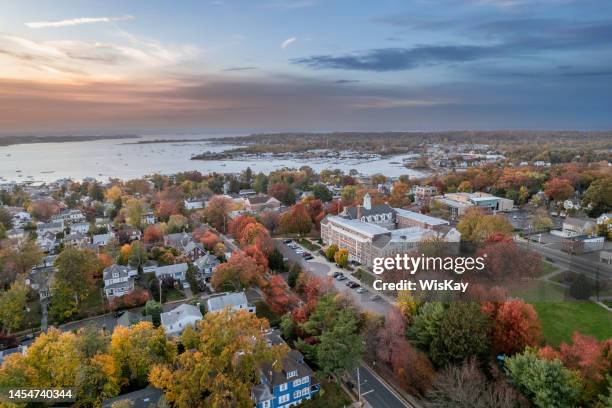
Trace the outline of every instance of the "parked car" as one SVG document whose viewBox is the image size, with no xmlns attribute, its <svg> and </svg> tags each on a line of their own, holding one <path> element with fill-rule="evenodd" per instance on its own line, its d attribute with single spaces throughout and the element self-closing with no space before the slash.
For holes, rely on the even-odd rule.
<svg viewBox="0 0 612 408">
<path fill-rule="evenodd" d="M 358 287 L 356 290 L 356 292 L 362 294 L 360 293 L 368 292 L 366 291 L 368 290 L 363 287 Z"/>
<path fill-rule="evenodd" d="M 288 244 L 292 243 L 292 240 L 291 239 L 287 239 L 283 241 L 284 244 Z"/>
<path fill-rule="evenodd" d="M 380 295 L 376 294 L 371 297 L 370 298 L 371 301 L 377 301 L 383 298 Z"/>
<path fill-rule="evenodd" d="M 333 278 L 335 278 L 342 274 L 343 273 L 337 271 L 333 273 Z"/>
<path fill-rule="evenodd" d="M 309 254 L 310 255 L 304 256 L 305 261 L 306 260 L 311 260 L 315 258 L 313 256 Z"/>
<path fill-rule="evenodd" d="M 336 278 L 336 280 L 341 281 L 345 280 L 348 278 L 343 274 L 339 274 Z"/>
</svg>

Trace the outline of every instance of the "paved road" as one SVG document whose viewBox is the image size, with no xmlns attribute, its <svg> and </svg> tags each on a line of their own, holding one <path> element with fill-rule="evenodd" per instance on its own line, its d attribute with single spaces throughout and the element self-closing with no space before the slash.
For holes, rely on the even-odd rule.
<svg viewBox="0 0 612 408">
<path fill-rule="evenodd" d="M 601 279 L 612 280 L 612 266 L 587 259 L 583 257 L 569 254 L 558 249 L 553 248 L 533 242 L 527 243 L 526 241 L 518 240 L 516 242 L 522 247 L 538 252 L 543 257 L 548 260 L 553 262 L 560 267 L 574 272 L 583 273 L 592 277 Z"/>
<path fill-rule="evenodd" d="M 353 278 L 346 270 L 339 269 L 317 254 L 312 254 L 316 258 L 307 262 L 290 248 L 283 244 L 281 240 L 275 240 L 276 246 L 283 255 L 291 261 L 299 264 L 303 269 L 323 278 L 328 278 L 330 272 L 338 271 L 344 273 L 347 278 L 361 284 L 358 280 Z M 392 306 L 383 298 L 377 301 L 371 301 L 370 299 L 376 292 L 369 287 L 367 292 L 360 294 L 353 289 L 348 288 L 346 285 L 347 280 L 339 281 L 332 279 L 333 284 L 336 291 L 345 294 L 350 298 L 354 300 L 357 306 L 364 310 L 387 316 Z"/>
<path fill-rule="evenodd" d="M 360 391 L 363 399 L 373 408 L 409 408 L 413 406 L 406 402 L 393 390 L 378 378 L 368 367 L 361 365 L 359 368 L 359 376 L 361 387 Z M 355 393 L 357 393 L 357 372 L 353 372 L 351 377 L 355 386 Z"/>
</svg>

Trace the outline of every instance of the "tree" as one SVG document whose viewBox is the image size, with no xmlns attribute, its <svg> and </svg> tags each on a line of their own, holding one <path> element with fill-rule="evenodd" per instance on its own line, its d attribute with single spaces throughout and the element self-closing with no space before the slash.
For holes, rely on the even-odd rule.
<svg viewBox="0 0 612 408">
<path fill-rule="evenodd" d="M 457 191 L 462 192 L 468 192 L 468 193 L 473 191 L 473 187 L 470 181 L 466 180 L 465 180 L 461 182 L 457 188 Z"/>
<path fill-rule="evenodd" d="M 175 215 L 170 215 L 169 220 L 167 225 L 168 229 L 168 233 L 175 233 L 184 231 L 188 226 L 188 221 L 186 217 L 180 214 L 173 214 Z"/>
<path fill-rule="evenodd" d="M 481 207 L 471 207 L 464 214 L 457 225 L 457 228 L 461 234 L 462 240 L 469 242 L 479 243 L 485 240 L 494 233 L 502 233 L 508 235 L 513 231 L 513 227 L 504 216 L 487 214 Z"/>
<path fill-rule="evenodd" d="M 143 312 L 144 315 L 151 316 L 153 324 L 157 327 L 160 323 L 160 316 L 163 311 L 161 303 L 160 303 L 155 300 L 151 299 L 146 302 Z"/>
<path fill-rule="evenodd" d="M 436 378 L 431 389 L 426 395 L 427 399 L 425 406 L 429 408 L 462 408 L 466 407 L 477 408 L 509 408 L 526 407 L 527 405 L 521 396 L 503 381 L 489 382 L 486 377 L 480 370 L 476 359 L 471 358 L 458 365 L 450 365 L 440 372 Z"/>
<path fill-rule="evenodd" d="M 28 287 L 23 282 L 18 280 L 12 283 L 9 289 L 0 293 L 0 321 L 4 329 L 9 333 L 18 329 L 21 327 L 26 316 L 25 310 L 27 301 L 27 295 L 29 291 Z"/>
<path fill-rule="evenodd" d="M 109 353 L 113 356 L 118 368 L 122 384 L 141 388 L 146 384 L 149 373 L 154 365 L 170 363 L 176 357 L 176 346 L 166 338 L 163 328 L 154 328 L 151 322 L 140 322 L 130 327 L 117 326 L 112 333 Z"/>
<path fill-rule="evenodd" d="M 285 263 L 283 255 L 276 247 L 267 255 L 268 261 L 268 265 L 271 270 L 278 272 L 282 272 L 286 271 Z"/>
<path fill-rule="evenodd" d="M 30 211 L 35 218 L 39 220 L 47 220 L 59 212 L 59 207 L 56 201 L 52 199 L 43 199 L 32 202 L 30 207 Z"/>
<path fill-rule="evenodd" d="M 324 203 L 332 201 L 333 195 L 332 193 L 324 184 L 320 183 L 319 184 L 315 184 L 312 189 L 312 192 L 315 198 L 319 200 Z"/>
<path fill-rule="evenodd" d="M 355 186 L 351 185 L 346 185 L 348 186 L 343 187 L 341 191 L 341 195 L 342 203 L 343 206 L 352 206 L 355 201 L 356 197 L 356 193 L 357 191 Z"/>
<path fill-rule="evenodd" d="M 278 370 L 282 365 L 272 363 L 282 361 L 288 350 L 285 345 L 268 345 L 265 332 L 269 326 L 267 321 L 245 311 L 224 310 L 216 313 L 207 313 L 196 329 L 199 337 L 196 348 L 184 352 L 175 361 L 172 367 L 166 364 L 157 364 L 149 375 L 149 380 L 153 386 L 164 390 L 166 399 L 176 408 L 220 407 L 252 407 L 251 391 L 259 379 L 258 371 L 262 366 L 267 370 Z"/>
<path fill-rule="evenodd" d="M 290 233 L 301 234 L 310 232 L 313 226 L 311 218 L 304 204 L 298 203 L 291 207 L 290 210 L 282 214 L 279 223 L 280 230 L 285 233 Z"/>
<path fill-rule="evenodd" d="M 357 314 L 351 305 L 347 305 L 345 299 L 338 295 L 329 294 L 322 296 L 306 322 L 301 325 L 301 329 L 313 338 L 315 344 L 311 345 L 300 340 L 296 345 L 315 361 L 320 370 L 326 375 L 338 375 L 355 369 L 364 350 L 364 341 L 362 336 L 358 334 L 358 323 Z"/>
<path fill-rule="evenodd" d="M 267 193 L 271 196 L 277 199 L 286 205 L 291 205 L 295 203 L 296 197 L 294 189 L 289 184 L 282 182 L 278 182 L 280 183 L 275 183 L 268 186 Z"/>
<path fill-rule="evenodd" d="M 113 203 L 122 196 L 122 191 L 121 187 L 117 185 L 112 186 L 106 190 L 105 195 L 107 201 L 111 203 Z"/>
<path fill-rule="evenodd" d="M 129 249 L 128 262 L 133 268 L 140 269 L 144 263 L 148 260 L 147 253 L 146 249 L 145 249 L 143 244 L 139 241 L 134 241 L 130 244 Z"/>
<path fill-rule="evenodd" d="M 430 350 L 432 361 L 439 367 L 452 363 L 460 362 L 469 357 L 474 356 L 483 356 L 488 352 L 490 340 L 489 339 L 490 323 L 488 317 L 482 312 L 479 304 L 475 302 L 468 302 L 461 301 L 451 303 L 440 323 L 440 328 L 439 335 L 433 339 Z"/>
<path fill-rule="evenodd" d="M 445 313 L 444 306 L 439 302 L 427 302 L 420 307 L 412 325 L 407 332 L 409 338 L 422 350 L 429 353 L 433 340 L 439 336 L 441 324 Z"/>
<path fill-rule="evenodd" d="M 204 217 L 207 222 L 216 229 L 222 232 L 226 232 L 229 213 L 232 209 L 233 205 L 231 198 L 216 195 L 208 203 L 204 212 Z"/>
<path fill-rule="evenodd" d="M 264 287 L 265 299 L 273 312 L 279 315 L 283 315 L 291 310 L 298 300 L 291 292 L 287 284 L 282 277 L 278 275 L 274 275 L 270 279 L 267 285 Z"/>
<path fill-rule="evenodd" d="M 13 225 L 12 216 L 9 211 L 5 208 L 4 207 L 0 207 L 0 226 L 4 228 L 5 231 L 11 229 Z"/>
<path fill-rule="evenodd" d="M 53 298 L 50 310 L 51 315 L 62 321 L 77 313 L 79 304 L 88 296 L 90 292 L 95 286 L 95 278 L 101 273 L 102 266 L 98 257 L 94 251 L 87 249 L 79 249 L 75 247 L 68 247 L 63 250 L 55 261 L 56 272 L 51 287 L 51 291 Z"/>
<path fill-rule="evenodd" d="M 477 251 L 476 257 L 485 257 L 485 267 L 482 275 L 497 281 L 514 281 L 525 278 L 534 278 L 540 272 L 542 263 L 541 257 L 538 253 L 519 247 L 511 238 L 500 236 L 496 237 L 503 237 L 499 241 L 489 240 L 482 248 Z"/>
<path fill-rule="evenodd" d="M 529 349 L 522 353 L 506 359 L 505 364 L 507 372 L 512 381 L 521 392 L 530 399 L 534 406 L 542 408 L 555 407 L 574 407 L 578 401 L 583 385 L 580 379 L 576 373 L 564 367 L 560 360 L 541 360 L 534 351 Z"/>
<path fill-rule="evenodd" d="M 534 231 L 548 231 L 554 227 L 554 223 L 552 219 L 548 215 L 545 211 L 537 211 L 534 215 L 531 221 L 532 227 Z"/>
<path fill-rule="evenodd" d="M 25 276 L 33 267 L 41 262 L 43 258 L 43 252 L 39 249 L 34 240 L 21 240 L 12 245 L 10 245 L 0 250 L 0 285 L 6 287 L 14 281 L 18 275 Z"/>
<path fill-rule="evenodd" d="M 211 231 L 207 231 L 201 236 L 200 241 L 204 246 L 207 250 L 213 250 L 216 244 L 217 245 L 220 241 L 220 237 Z"/>
<path fill-rule="evenodd" d="M 216 290 L 225 284 L 229 284 L 234 290 L 240 290 L 258 284 L 261 280 L 265 271 L 264 267 L 259 265 L 255 259 L 243 253 L 239 252 L 233 254 L 229 261 L 218 266 L 212 278 L 211 283 Z"/>
<path fill-rule="evenodd" d="M 589 215 L 592 217 L 597 217 L 603 213 L 609 212 L 612 208 L 612 177 L 608 176 L 594 180 L 585 192 L 583 203 L 589 208 Z"/>
<path fill-rule="evenodd" d="M 493 322 L 492 339 L 492 347 L 495 353 L 509 355 L 521 352 L 527 347 L 533 347 L 537 345 L 541 338 L 541 326 L 536 312 L 532 305 L 528 304 L 521 300 L 517 299 L 499 303 L 495 302 L 488 302 L 483 306 L 483 310 L 491 317 Z"/>
<path fill-rule="evenodd" d="M 162 239 L 162 234 L 158 226 L 152 225 L 146 227 L 143 238 L 145 243 L 149 244 L 156 243 L 160 242 Z"/>
<path fill-rule="evenodd" d="M 404 183 L 400 182 L 395 182 L 392 189 L 391 193 L 389 197 L 389 205 L 398 208 L 407 207 L 411 201 L 409 196 L 410 192 L 410 186 Z"/>
<path fill-rule="evenodd" d="M 574 194 L 574 189 L 571 183 L 567 179 L 563 178 L 554 178 L 545 183 L 544 187 L 544 191 L 547 197 L 552 200 L 557 201 L 562 201 L 572 197 Z"/>
<path fill-rule="evenodd" d="M 145 213 L 145 207 L 143 201 L 135 198 L 129 198 L 125 204 L 126 216 L 126 220 L 127 224 L 131 226 L 136 228 L 140 228 L 142 224 L 142 218 Z"/>
<path fill-rule="evenodd" d="M 335 244 L 330 244 L 325 250 L 325 255 L 327 259 L 331 262 L 332 261 L 334 261 L 335 254 L 337 253 L 339 249 L 337 245 Z"/>
<path fill-rule="evenodd" d="M 345 248 L 340 248 L 334 255 L 334 259 L 335 263 L 344 268 L 348 265 L 348 258 L 349 254 L 347 249 Z"/>
</svg>

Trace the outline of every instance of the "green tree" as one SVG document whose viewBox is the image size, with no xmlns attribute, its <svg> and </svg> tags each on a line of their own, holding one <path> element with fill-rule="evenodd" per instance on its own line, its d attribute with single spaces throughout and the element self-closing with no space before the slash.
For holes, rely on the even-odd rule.
<svg viewBox="0 0 612 408">
<path fill-rule="evenodd" d="M 4 227 L 5 230 L 9 230 L 12 228 L 13 224 L 12 220 L 12 216 L 9 211 L 5 208 L 4 207 L 0 207 L 0 226 Z"/>
<path fill-rule="evenodd" d="M 349 254 L 347 249 L 345 248 L 340 248 L 335 254 L 334 256 L 334 260 L 339 266 L 345 268 L 348 264 L 348 258 Z"/>
<path fill-rule="evenodd" d="M 342 204 L 346 206 L 349 206 L 353 204 L 355 200 L 357 191 L 356 192 L 356 187 L 351 185 L 346 185 L 348 186 L 343 187 L 341 191 L 341 194 Z"/>
<path fill-rule="evenodd" d="M 440 368 L 447 364 L 460 362 L 469 357 L 474 356 L 483 357 L 489 351 L 490 343 L 489 337 L 491 326 L 489 319 L 481 310 L 480 304 L 473 302 L 456 301 L 451 303 L 440 323 L 439 335 L 433 339 L 430 350 L 431 360 Z"/>
<path fill-rule="evenodd" d="M 12 283 L 9 289 L 0 294 L 0 321 L 2 325 L 9 333 L 18 329 L 21 327 L 26 316 L 26 311 L 27 295 L 29 291 L 28 287 L 21 281 L 19 280 Z"/>
<path fill-rule="evenodd" d="M 333 196 L 332 192 L 324 185 L 324 184 L 320 183 L 313 186 L 312 191 L 315 198 L 320 200 L 324 203 L 328 202 L 332 200 Z"/>
<path fill-rule="evenodd" d="M 125 204 L 126 214 L 126 220 L 127 224 L 133 227 L 138 228 L 142 227 L 142 217 L 145 213 L 145 207 L 143 201 L 138 199 L 133 198 L 128 200 Z"/>
<path fill-rule="evenodd" d="M 155 326 L 159 326 L 160 322 L 160 316 L 163 310 L 161 304 L 155 300 L 150 300 L 146 302 L 143 314 L 152 317 L 152 321 Z"/>
<path fill-rule="evenodd" d="M 505 363 L 506 369 L 508 374 L 517 388 L 532 401 L 535 407 L 546 408 L 550 407 L 567 408 L 576 406 L 583 386 L 581 379 L 576 373 L 565 368 L 560 360 L 548 360 L 540 359 L 534 351 L 528 349 L 524 353 L 508 358 Z"/>
<path fill-rule="evenodd" d="M 441 325 L 445 311 L 443 304 L 439 302 L 427 302 L 419 308 L 412 325 L 407 330 L 408 337 L 413 341 L 413 343 L 423 351 L 430 352 L 430 347 L 434 339 L 439 336 Z"/>
<path fill-rule="evenodd" d="M 130 245 L 130 249 L 129 253 L 128 260 L 129 265 L 136 269 L 140 269 L 147 260 L 147 253 L 145 248 L 141 241 L 137 240 L 138 241 L 133 241 Z"/>
<path fill-rule="evenodd" d="M 589 209 L 589 215 L 592 217 L 597 217 L 603 213 L 608 212 L 612 209 L 612 177 L 603 177 L 592 182 L 586 191 L 584 197 L 584 203 Z"/>
<path fill-rule="evenodd" d="M 325 255 L 326 257 L 330 262 L 334 260 L 334 257 L 339 248 L 336 244 L 330 244 L 325 250 Z"/>
</svg>

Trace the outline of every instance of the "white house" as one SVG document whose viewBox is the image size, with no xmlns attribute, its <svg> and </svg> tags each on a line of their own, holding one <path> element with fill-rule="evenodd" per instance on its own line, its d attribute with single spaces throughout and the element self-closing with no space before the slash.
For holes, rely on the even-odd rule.
<svg viewBox="0 0 612 408">
<path fill-rule="evenodd" d="M 256 310 L 255 306 L 249 305 L 246 297 L 245 292 L 236 292 L 234 293 L 226 293 L 220 296 L 215 297 L 207 299 L 207 311 L 210 313 L 222 311 L 226 308 L 230 308 L 233 310 L 245 310 L 254 314 Z"/>
<path fill-rule="evenodd" d="M 203 317 L 198 306 L 183 304 L 168 312 L 160 313 L 161 323 L 165 330 L 167 335 L 180 335 L 187 326 L 191 326 L 194 327 L 198 321 L 202 320 Z"/>
<path fill-rule="evenodd" d="M 122 296 L 128 293 L 134 289 L 134 278 L 138 273 L 138 271 L 127 266 L 114 264 L 112 266 L 105 268 L 103 272 L 104 288 L 104 292 L 107 297 Z"/>
<path fill-rule="evenodd" d="M 73 233 L 87 234 L 88 232 L 90 227 L 89 223 L 83 222 L 78 222 L 80 223 L 75 223 L 70 226 L 70 232 Z"/>
<path fill-rule="evenodd" d="M 92 238 L 92 242 L 94 245 L 101 246 L 106 246 L 114 237 L 114 233 L 110 232 L 106 234 L 102 234 L 94 235 Z"/>
<path fill-rule="evenodd" d="M 171 277 L 177 281 L 182 282 L 186 280 L 186 273 L 188 269 L 188 263 L 179 263 L 181 264 L 176 264 L 156 267 L 154 271 L 157 278 L 160 279 L 164 277 Z"/>
<path fill-rule="evenodd" d="M 596 232 L 596 224 L 594 220 L 583 218 L 567 217 L 564 221 L 562 226 L 563 234 L 568 237 L 581 235 L 588 234 L 592 234 Z"/>
<path fill-rule="evenodd" d="M 607 224 L 608 227 L 607 227 L 609 231 L 612 230 L 612 213 L 605 213 L 603 214 L 602 214 L 596 219 L 597 225 L 602 225 Z"/>
<path fill-rule="evenodd" d="M 201 199 L 190 199 L 188 200 L 184 200 L 184 206 L 186 210 L 193 210 L 200 209 L 204 208 L 204 201 Z"/>
</svg>

